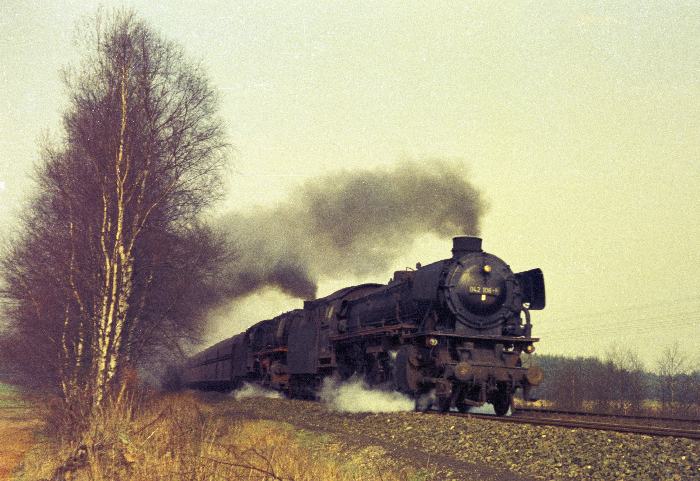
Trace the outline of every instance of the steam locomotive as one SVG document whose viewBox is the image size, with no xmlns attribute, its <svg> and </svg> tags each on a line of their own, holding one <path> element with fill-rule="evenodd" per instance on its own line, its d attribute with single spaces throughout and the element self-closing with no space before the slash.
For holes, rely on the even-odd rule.
<svg viewBox="0 0 700 481">
<path fill-rule="evenodd" d="M 531 336 L 530 311 L 545 307 L 544 277 L 540 268 L 514 274 L 503 260 L 482 250 L 480 237 L 459 236 L 453 239 L 452 257 L 410 270 L 396 272 L 388 284 L 365 284 L 344 288 L 326 297 L 304 302 L 303 307 L 264 321 L 191 357 L 185 366 L 184 381 L 191 388 L 224 390 L 233 389 L 243 382 L 252 382 L 285 392 L 290 397 L 313 398 L 322 380 L 329 375 L 341 380 L 360 375 L 368 384 L 398 390 L 414 397 L 417 410 L 432 407 L 445 411 L 455 408 L 462 412 L 490 401 L 497 415 L 507 414 L 514 394 L 519 387 L 527 398 L 530 388 L 541 383 L 544 374 L 540 368 L 522 366 L 521 352 L 532 353 L 538 339 Z"/>
</svg>

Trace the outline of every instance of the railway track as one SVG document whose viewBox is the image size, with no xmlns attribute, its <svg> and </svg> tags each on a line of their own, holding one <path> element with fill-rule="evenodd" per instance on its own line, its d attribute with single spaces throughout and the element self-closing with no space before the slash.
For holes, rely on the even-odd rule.
<svg viewBox="0 0 700 481">
<path fill-rule="evenodd" d="M 642 415 L 622 414 L 602 413 L 579 411 L 546 408 L 524 407 L 516 407 L 516 412 L 540 413 L 544 414 L 565 415 L 588 417 L 593 417 L 610 418 L 623 419 L 666 422 L 693 423 L 700 426 L 700 419 L 696 419 L 676 417 L 646 416 Z"/>
<path fill-rule="evenodd" d="M 605 415 L 600 417 L 610 419 L 603 421 L 590 419 L 593 415 L 553 410 L 527 409 L 518 409 L 514 415 L 502 417 L 486 414 L 462 413 L 452 412 L 448 415 L 486 419 L 501 422 L 562 427 L 574 429 L 586 429 L 630 433 L 658 436 L 676 437 L 700 440 L 700 422 L 689 420 L 670 419 L 675 422 L 680 421 L 688 422 L 688 426 L 662 426 L 649 424 L 660 419 L 640 416 L 626 416 L 622 422 L 613 415 Z M 639 422 L 630 422 L 631 419 Z"/>
</svg>

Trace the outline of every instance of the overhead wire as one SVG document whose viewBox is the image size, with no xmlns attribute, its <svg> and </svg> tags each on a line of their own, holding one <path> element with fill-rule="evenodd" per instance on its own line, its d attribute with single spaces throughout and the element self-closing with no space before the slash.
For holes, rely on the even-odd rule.
<svg viewBox="0 0 700 481">
<path fill-rule="evenodd" d="M 700 310 L 695 310 L 669 315 L 659 315 L 635 318 L 636 319 L 626 319 L 622 321 L 607 321 L 604 323 L 593 324 L 584 321 L 575 325 L 570 325 L 552 328 L 552 326 L 540 327 L 542 329 L 553 334 L 559 334 L 580 333 L 584 331 L 587 333 L 594 333 L 602 331 L 615 330 L 628 330 L 633 328 L 642 329 L 646 329 L 652 326 L 659 327 L 670 325 L 674 325 L 680 322 L 699 320 Z"/>
<path fill-rule="evenodd" d="M 700 296 L 686 296 L 686 297 L 668 300 L 664 300 L 662 305 L 658 302 L 636 305 L 631 305 L 619 308 L 593 312 L 587 312 L 579 314 L 573 314 L 558 318 L 562 321 L 573 319 L 593 318 L 615 314 L 621 314 L 630 311 L 642 311 L 652 309 L 658 309 L 662 307 L 668 310 L 673 310 L 685 307 L 685 305 L 700 304 Z"/>
</svg>

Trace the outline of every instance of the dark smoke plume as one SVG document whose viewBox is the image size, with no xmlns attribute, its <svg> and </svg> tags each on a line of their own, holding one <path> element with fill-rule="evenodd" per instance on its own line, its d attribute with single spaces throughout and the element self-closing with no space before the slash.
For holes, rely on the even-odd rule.
<svg viewBox="0 0 700 481">
<path fill-rule="evenodd" d="M 229 240 L 233 258 L 224 268 L 219 287 L 225 299 L 233 299 L 244 296 L 264 287 L 275 287 L 293 296 L 308 299 L 315 298 L 317 282 L 321 277 L 383 273 L 392 266 L 392 261 L 420 235 L 430 233 L 445 237 L 462 234 L 478 234 L 480 218 L 485 208 L 480 192 L 466 180 L 464 167 L 457 162 L 427 161 L 423 163 L 405 162 L 390 170 L 342 172 L 310 180 L 304 184 L 284 203 L 275 207 L 259 209 L 250 214 L 232 213 L 221 218 L 219 224 L 223 237 Z"/>
</svg>

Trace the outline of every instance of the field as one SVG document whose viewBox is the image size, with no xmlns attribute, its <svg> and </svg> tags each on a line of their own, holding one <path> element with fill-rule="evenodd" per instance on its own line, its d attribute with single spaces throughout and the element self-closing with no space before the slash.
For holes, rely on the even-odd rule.
<svg viewBox="0 0 700 481">
<path fill-rule="evenodd" d="M 0 383 L 0 440 L 2 440 L 2 448 L 0 452 L 0 481 L 9 480 L 12 473 L 17 467 L 25 453 L 29 450 L 34 442 L 35 432 L 40 425 L 33 412 L 20 398 L 16 390 L 5 384 Z"/>
</svg>

